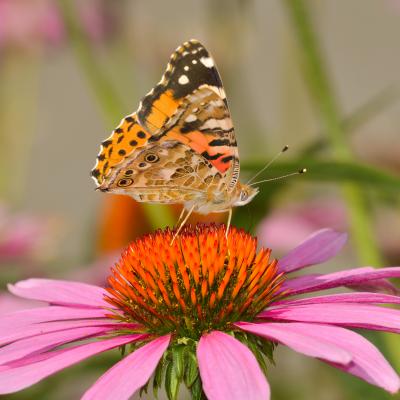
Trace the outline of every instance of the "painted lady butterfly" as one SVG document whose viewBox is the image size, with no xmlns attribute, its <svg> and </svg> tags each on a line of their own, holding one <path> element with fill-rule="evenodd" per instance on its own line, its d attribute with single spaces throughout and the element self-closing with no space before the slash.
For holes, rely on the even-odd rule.
<svg viewBox="0 0 400 400">
<path fill-rule="evenodd" d="M 131 195 L 136 201 L 152 203 L 178 203 L 184 205 L 180 221 L 186 208 L 187 214 L 181 225 L 185 223 L 192 212 L 207 214 L 213 212 L 229 212 L 228 228 L 230 223 L 232 207 L 244 205 L 250 202 L 258 192 L 258 189 L 239 182 L 240 164 L 235 134 L 222 83 L 213 59 L 203 45 L 196 40 L 190 40 L 179 47 L 172 55 L 166 71 L 161 80 L 142 100 L 137 111 L 124 118 L 108 139 L 102 142 L 100 151 L 92 175 L 101 191 Z"/>
</svg>

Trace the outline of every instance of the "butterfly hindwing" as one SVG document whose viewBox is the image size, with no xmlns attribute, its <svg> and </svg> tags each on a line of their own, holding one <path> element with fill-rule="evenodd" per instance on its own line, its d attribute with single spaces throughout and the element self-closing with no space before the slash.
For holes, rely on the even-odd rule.
<svg viewBox="0 0 400 400">
<path fill-rule="evenodd" d="M 211 184 L 217 189 L 222 176 L 204 158 L 197 154 L 189 147 L 179 142 L 170 141 L 165 143 L 149 144 L 139 151 L 126 159 L 108 178 L 107 190 L 117 193 L 128 194 L 140 201 L 162 203 L 175 203 L 204 199 Z"/>
</svg>

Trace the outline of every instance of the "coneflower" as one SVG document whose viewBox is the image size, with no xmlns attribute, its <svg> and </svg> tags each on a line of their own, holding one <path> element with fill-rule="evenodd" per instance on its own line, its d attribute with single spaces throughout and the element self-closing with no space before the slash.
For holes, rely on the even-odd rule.
<svg viewBox="0 0 400 400">
<path fill-rule="evenodd" d="M 200 225 L 184 228 L 171 246 L 173 230 L 160 231 L 137 240 L 126 249 L 120 260 L 112 269 L 107 289 L 75 282 L 37 279 L 22 281 L 8 287 L 11 292 L 21 297 L 49 302 L 50 306 L 10 313 L 0 319 L 0 394 L 12 393 L 25 388 L 62 369 L 91 356 L 115 348 L 123 348 L 125 356 L 93 384 L 84 395 L 82 399 L 127 399 L 140 389 L 147 391 L 150 379 L 155 391 L 164 386 L 169 399 L 177 399 L 181 383 L 186 386 L 194 399 L 270 399 L 270 391 L 267 379 L 268 359 L 272 360 L 275 345 L 283 344 L 303 354 L 317 358 L 392 393 L 397 392 L 400 386 L 399 377 L 378 350 L 369 341 L 347 328 L 362 328 L 400 333 L 400 311 L 376 304 L 400 304 L 400 299 L 394 286 L 384 279 L 400 276 L 400 267 L 376 269 L 365 267 L 323 275 L 312 275 L 290 278 L 289 273 L 327 260 L 335 255 L 345 243 L 347 235 L 327 229 L 317 232 L 279 261 L 272 258 L 270 249 L 257 250 L 257 240 L 242 230 L 231 228 L 226 238 L 224 226 Z M 353 292 L 295 299 L 297 295 L 343 286 L 363 287 L 384 287 L 393 291 L 392 295 L 370 292 Z"/>
</svg>

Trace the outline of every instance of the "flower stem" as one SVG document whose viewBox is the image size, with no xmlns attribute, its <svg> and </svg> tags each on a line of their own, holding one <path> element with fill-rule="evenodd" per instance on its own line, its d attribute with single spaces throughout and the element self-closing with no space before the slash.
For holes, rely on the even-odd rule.
<svg viewBox="0 0 400 400">
<path fill-rule="evenodd" d="M 20 206 L 24 197 L 26 186 L 31 177 L 28 165 L 31 158 L 31 154 L 37 119 L 38 72 L 41 65 L 41 59 L 35 54 L 26 54 L 22 51 L 9 49 L 9 51 L 2 51 L 0 66 L 0 78 L 1 84 L 0 93 L 0 190 L 2 201 Z"/>
<path fill-rule="evenodd" d="M 121 119 L 121 116 L 127 109 L 120 97 L 97 60 L 92 48 L 86 35 L 79 23 L 79 19 L 75 11 L 73 2 L 69 0 L 61 0 L 58 4 L 76 57 L 95 96 L 107 120 L 107 124 L 111 126 Z M 165 206 L 143 204 L 146 215 L 153 229 L 174 225 L 175 221 L 170 209 Z"/>
<path fill-rule="evenodd" d="M 342 118 L 339 106 L 332 89 L 323 57 L 320 50 L 316 35 L 313 29 L 307 8 L 303 0 L 285 0 L 286 7 L 296 34 L 297 39 L 302 49 L 301 54 L 303 58 L 304 73 L 312 97 L 328 136 L 333 153 L 339 161 L 349 161 L 353 158 L 351 151 L 346 141 L 346 130 L 341 122 Z M 382 265 L 382 260 L 376 245 L 368 213 L 368 206 L 364 195 L 358 186 L 353 184 L 343 184 L 343 193 L 348 206 L 350 222 L 350 228 L 360 262 L 365 264 Z"/>
<path fill-rule="evenodd" d="M 351 151 L 346 142 L 346 128 L 341 123 L 342 117 L 328 77 L 324 61 L 316 38 L 304 0 L 284 0 L 302 50 L 306 78 L 309 84 L 309 88 L 316 107 L 318 109 L 335 156 L 341 161 L 351 161 L 352 156 Z M 371 223 L 368 216 L 368 209 L 365 197 L 359 187 L 353 184 L 348 183 L 343 185 L 343 193 L 348 205 L 349 210 L 352 236 L 355 244 L 360 262 L 367 265 L 382 265 L 382 259 L 376 245 L 376 241 L 373 234 Z M 383 339 L 391 355 L 392 360 L 399 366 L 399 342 L 398 337 L 385 335 Z"/>
<path fill-rule="evenodd" d="M 392 363 L 397 371 L 400 370 L 400 352 L 399 339 L 398 335 L 392 334 L 388 335 L 387 333 L 384 337 L 385 344 L 390 353 L 389 355 L 391 363 Z"/>
</svg>

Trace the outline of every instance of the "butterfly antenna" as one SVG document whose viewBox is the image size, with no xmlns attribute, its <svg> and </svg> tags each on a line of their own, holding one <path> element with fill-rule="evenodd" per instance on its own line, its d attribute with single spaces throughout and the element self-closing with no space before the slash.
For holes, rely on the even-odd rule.
<svg viewBox="0 0 400 400">
<path fill-rule="evenodd" d="M 274 156 L 266 165 L 251 178 L 250 179 L 246 184 L 248 185 L 258 176 L 263 172 L 272 164 L 285 152 L 290 148 L 287 145 L 283 147 L 281 151 Z"/>
<path fill-rule="evenodd" d="M 291 173 L 277 177 L 267 179 L 251 183 L 249 186 L 253 186 L 261 183 L 273 181 L 279 180 L 292 176 L 306 173 L 308 169 L 304 168 L 296 172 Z"/>
</svg>

